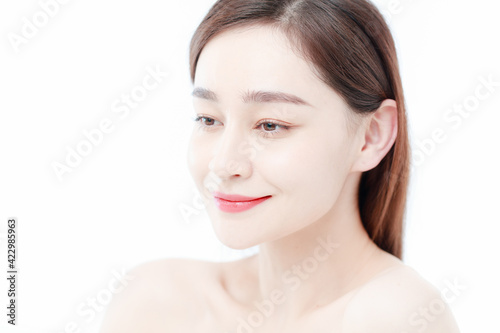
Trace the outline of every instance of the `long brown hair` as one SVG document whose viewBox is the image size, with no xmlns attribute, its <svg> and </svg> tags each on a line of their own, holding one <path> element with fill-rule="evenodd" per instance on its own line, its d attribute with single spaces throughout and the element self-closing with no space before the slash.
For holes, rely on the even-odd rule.
<svg viewBox="0 0 500 333">
<path fill-rule="evenodd" d="M 402 259 L 402 237 L 409 173 L 410 152 L 408 138 L 405 106 L 394 41 L 387 25 L 377 8 L 367 0 L 219 0 L 212 7 L 195 32 L 190 45 L 190 76 L 194 84 L 197 63 L 202 50 L 212 37 L 231 28 L 254 25 L 270 25 L 283 31 L 300 54 L 313 64 L 319 78 L 335 90 L 357 115 L 368 114 L 377 110 L 383 100 L 394 99 L 398 106 L 398 133 L 395 143 L 387 154 L 377 166 L 371 170 L 364 172 L 361 178 L 358 195 L 360 213 L 363 224 L 371 239 L 382 249 Z"/>
</svg>

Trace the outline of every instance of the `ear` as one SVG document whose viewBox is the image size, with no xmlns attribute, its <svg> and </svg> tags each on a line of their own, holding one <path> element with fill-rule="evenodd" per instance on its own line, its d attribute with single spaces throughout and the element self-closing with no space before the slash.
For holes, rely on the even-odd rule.
<svg viewBox="0 0 500 333">
<path fill-rule="evenodd" d="M 377 110 L 368 116 L 366 125 L 363 131 L 360 135 L 364 136 L 363 143 L 353 167 L 352 171 L 359 171 L 363 172 L 375 168 L 386 155 L 393 145 L 397 136 L 398 126 L 398 114 L 396 101 L 391 99 L 385 99 Z"/>
</svg>

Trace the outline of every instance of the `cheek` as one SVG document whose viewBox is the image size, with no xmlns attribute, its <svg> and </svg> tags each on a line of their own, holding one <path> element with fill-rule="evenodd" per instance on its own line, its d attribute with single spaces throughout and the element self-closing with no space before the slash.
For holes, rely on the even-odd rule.
<svg viewBox="0 0 500 333">
<path fill-rule="evenodd" d="M 187 162 L 189 171 L 196 185 L 201 192 L 203 189 L 203 180 L 208 171 L 208 166 L 210 157 L 207 149 L 207 143 L 203 142 L 202 138 L 193 131 L 189 142 L 188 149 Z"/>
<path fill-rule="evenodd" d="M 289 207 L 299 207 L 304 208 L 304 203 L 312 203 L 316 210 L 321 210 L 319 206 L 325 209 L 331 207 L 341 190 L 347 175 L 348 161 L 346 148 L 342 142 L 341 138 L 331 138 L 307 136 L 286 144 L 287 148 L 280 149 L 276 148 L 271 150 L 267 149 L 259 155 L 257 169 L 262 171 L 262 176 L 270 183 L 274 185 Z"/>
<path fill-rule="evenodd" d="M 271 149 L 266 149 L 259 153 L 257 170 L 266 170 L 265 174 L 276 180 L 285 189 L 292 190 L 295 184 L 301 184 L 305 187 L 310 187 L 306 184 L 314 184 L 315 186 L 326 181 L 330 182 L 344 174 L 344 170 L 348 163 L 347 158 L 347 150 L 341 138 L 332 137 L 326 140 L 325 137 L 308 135 L 296 138 L 293 142 L 287 142 L 282 145 L 277 145 Z"/>
</svg>

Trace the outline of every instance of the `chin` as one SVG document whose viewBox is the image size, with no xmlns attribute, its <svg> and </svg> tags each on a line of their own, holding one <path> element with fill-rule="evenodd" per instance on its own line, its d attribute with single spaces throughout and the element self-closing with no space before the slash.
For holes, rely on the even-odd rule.
<svg viewBox="0 0 500 333">
<path fill-rule="evenodd" d="M 237 224 L 243 221 L 226 221 L 216 220 L 212 219 L 212 223 L 213 229 L 217 237 L 221 243 L 230 248 L 236 250 L 244 250 L 255 246 L 260 244 L 266 240 L 262 239 L 262 235 L 256 235 L 255 230 L 250 230 L 252 229 Z"/>
<path fill-rule="evenodd" d="M 262 243 L 254 237 L 248 232 L 229 232 L 226 230 L 221 231 L 216 229 L 215 232 L 217 237 L 221 243 L 230 248 L 236 250 L 244 250 L 253 247 Z"/>
<path fill-rule="evenodd" d="M 259 244 L 252 244 L 248 245 L 244 243 L 225 242 L 221 240 L 222 243 L 229 248 L 233 249 L 234 250 L 246 250 L 253 247 Z"/>
</svg>

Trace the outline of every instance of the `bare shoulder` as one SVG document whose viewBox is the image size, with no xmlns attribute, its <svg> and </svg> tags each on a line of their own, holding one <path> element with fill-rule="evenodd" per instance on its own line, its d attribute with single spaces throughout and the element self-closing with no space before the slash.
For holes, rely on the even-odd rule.
<svg viewBox="0 0 500 333">
<path fill-rule="evenodd" d="M 457 325 L 448 305 L 443 299 L 439 290 L 426 280 L 412 268 L 401 263 L 396 265 L 372 280 L 357 291 L 351 299 L 345 309 L 344 318 L 344 332 L 349 333 L 371 332 L 398 333 L 404 332 L 409 333 L 417 332 L 436 333 L 460 333 Z"/>
<path fill-rule="evenodd" d="M 100 333 L 151 332 L 164 332 L 177 322 L 191 320 L 198 315 L 196 306 L 193 306 L 194 302 L 199 299 L 202 286 L 199 282 L 201 278 L 205 285 L 215 278 L 218 265 L 214 263 L 190 259 L 170 258 L 142 264 L 130 270 L 127 274 L 128 283 L 124 289 L 115 295 L 106 312 Z"/>
</svg>

